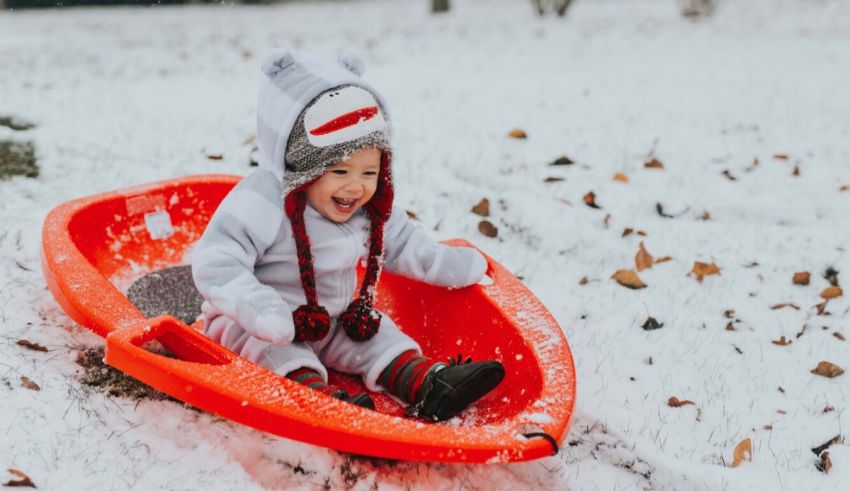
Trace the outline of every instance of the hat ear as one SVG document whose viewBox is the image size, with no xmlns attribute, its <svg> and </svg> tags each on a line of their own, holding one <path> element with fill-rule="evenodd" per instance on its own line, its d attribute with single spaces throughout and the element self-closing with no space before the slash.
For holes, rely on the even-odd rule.
<svg viewBox="0 0 850 491">
<path fill-rule="evenodd" d="M 351 72 L 358 76 L 362 76 L 365 70 L 365 62 L 356 52 L 345 52 L 338 59 L 339 64 Z"/>
<path fill-rule="evenodd" d="M 277 47 L 271 50 L 264 60 L 261 66 L 262 71 L 270 78 L 272 78 L 289 66 L 295 63 L 294 56 L 290 49 Z"/>
</svg>

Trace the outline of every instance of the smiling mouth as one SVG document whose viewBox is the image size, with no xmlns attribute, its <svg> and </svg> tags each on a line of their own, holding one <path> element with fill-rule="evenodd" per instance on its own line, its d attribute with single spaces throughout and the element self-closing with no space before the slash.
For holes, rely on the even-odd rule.
<svg viewBox="0 0 850 491">
<path fill-rule="evenodd" d="M 356 203 L 357 203 L 358 199 L 340 198 L 336 197 L 332 197 L 333 202 L 335 203 L 338 208 L 344 211 L 348 211 L 353 210 Z"/>
</svg>

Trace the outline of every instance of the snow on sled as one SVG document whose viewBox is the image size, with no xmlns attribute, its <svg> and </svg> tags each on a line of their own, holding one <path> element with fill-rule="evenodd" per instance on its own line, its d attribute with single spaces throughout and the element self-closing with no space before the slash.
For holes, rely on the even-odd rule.
<svg viewBox="0 0 850 491">
<path fill-rule="evenodd" d="M 370 411 L 318 393 L 245 360 L 205 337 L 195 319 L 200 303 L 187 266 L 190 252 L 220 202 L 240 177 L 202 174 L 83 198 L 60 205 L 48 214 L 43 228 L 42 261 L 47 284 L 59 304 L 75 321 L 106 338 L 106 362 L 156 389 L 204 410 L 272 434 L 352 453 L 392 459 L 456 462 L 504 462 L 529 460 L 551 455 L 566 438 L 574 406 L 575 374 L 571 353 L 560 327 L 542 304 L 512 275 L 488 256 L 490 283 L 452 291 L 385 273 L 379 283 L 377 307 L 392 317 L 402 329 L 420 343 L 426 355 L 441 360 L 461 353 L 476 360 L 496 359 L 503 363 L 507 374 L 501 385 L 455 418 L 441 424 L 405 418 L 404 409 L 386 395 L 375 393 L 376 411 Z M 364 390 L 356 378 L 333 372 L 330 383 L 353 391 Z M 471 245 L 459 239 L 449 244 Z"/>
</svg>

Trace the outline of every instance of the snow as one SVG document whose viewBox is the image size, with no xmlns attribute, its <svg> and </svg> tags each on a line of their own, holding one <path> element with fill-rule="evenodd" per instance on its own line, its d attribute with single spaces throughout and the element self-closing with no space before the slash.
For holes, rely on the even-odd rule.
<svg viewBox="0 0 850 491">
<path fill-rule="evenodd" d="M 679 16 L 673 0 L 588 0 L 574 3 L 566 18 L 537 18 L 527 1 L 454 1 L 450 14 L 432 18 L 423 2 L 376 0 L 340 4 L 319 2 L 247 7 L 228 6 L 43 10 L 0 13 L 0 111 L 38 124 L 23 133 L 0 127 L 0 137 L 35 141 L 41 176 L 0 181 L 0 468 L 22 469 L 41 489 L 113 488 L 352 489 L 844 489 L 850 477 L 850 455 L 845 444 L 829 448 L 833 467 L 827 475 L 817 471 L 811 449 L 850 428 L 848 373 L 829 380 L 809 373 L 823 359 L 850 370 L 850 347 L 833 334 L 850 335 L 850 302 L 847 295 L 828 302 L 828 316 L 816 315 L 827 267 L 834 267 L 847 288 L 850 193 L 839 190 L 850 183 L 850 4 L 836 0 L 757 0 L 722 3 L 713 18 L 695 23 Z M 524 280 L 565 329 L 578 371 L 577 409 L 570 434 L 559 456 L 521 464 L 462 465 L 373 462 L 264 434 L 166 401 L 135 402 L 86 391 L 78 381 L 77 350 L 103 342 L 65 316 L 46 289 L 38 258 L 42 220 L 51 207 L 73 198 L 191 173 L 248 173 L 260 56 L 276 44 L 294 46 L 330 57 L 352 47 L 366 54 L 366 77 L 386 95 L 395 126 L 397 200 L 439 238 L 466 237 Z M 631 268 L 641 240 L 650 254 L 674 258 L 639 273 L 648 288 L 629 291 L 609 278 L 618 269 Z M 470 208 L 487 196 L 498 238 L 483 237 Z M 687 274 L 695 261 L 716 262 L 722 273 L 699 282 Z M 753 440 L 753 459 L 730 469 L 733 448 L 746 437 Z M 813 273 L 808 287 L 790 283 L 796 270 Z M 24 338 L 48 347 L 47 353 L 28 350 L 15 343 Z M 665 325 L 659 330 L 640 329 L 648 314 Z M 581 197 L 593 190 L 601 211 L 585 206 Z M 577 162 L 571 166 L 546 166 L 563 154 Z M 695 402 L 676 409 L 666 405 L 670 396 Z M 505 137 L 515 127 L 528 132 L 527 141 Z M 40 392 L 23 388 L 21 375 L 40 384 Z M 665 169 L 643 168 L 651 152 Z M 628 184 L 611 180 L 618 171 L 629 176 Z M 626 226 L 647 233 L 621 237 Z M 772 343 L 782 336 L 793 342 L 785 347 Z M 660 217 L 655 203 L 675 217 Z M 800 307 L 772 310 L 780 302 Z"/>
</svg>

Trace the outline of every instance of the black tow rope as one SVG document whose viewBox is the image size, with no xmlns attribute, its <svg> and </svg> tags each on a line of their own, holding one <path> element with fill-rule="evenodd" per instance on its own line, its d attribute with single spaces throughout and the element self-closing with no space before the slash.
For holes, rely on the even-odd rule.
<svg viewBox="0 0 850 491">
<path fill-rule="evenodd" d="M 526 438 L 533 438 L 538 437 L 543 438 L 550 443 L 553 449 L 553 456 L 558 454 L 559 450 L 559 447 L 556 439 L 547 433 L 543 432 L 535 432 L 531 433 L 526 433 L 522 435 Z"/>
</svg>

